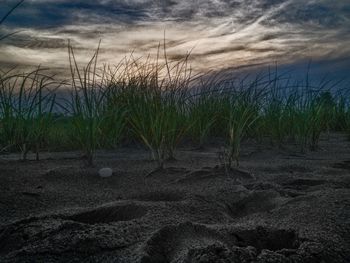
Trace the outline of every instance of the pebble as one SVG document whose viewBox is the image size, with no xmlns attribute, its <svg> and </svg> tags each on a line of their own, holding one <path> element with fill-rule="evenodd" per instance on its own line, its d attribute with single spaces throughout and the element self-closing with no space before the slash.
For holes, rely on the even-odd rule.
<svg viewBox="0 0 350 263">
<path fill-rule="evenodd" d="M 98 173 L 100 177 L 106 178 L 107 177 L 111 177 L 113 173 L 113 170 L 110 168 L 101 168 Z"/>
</svg>

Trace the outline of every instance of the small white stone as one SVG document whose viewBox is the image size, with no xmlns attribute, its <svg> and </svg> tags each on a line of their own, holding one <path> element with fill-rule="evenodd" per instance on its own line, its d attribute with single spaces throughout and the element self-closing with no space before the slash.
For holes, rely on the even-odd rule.
<svg viewBox="0 0 350 263">
<path fill-rule="evenodd" d="M 105 178 L 105 177 L 109 177 L 112 176 L 113 172 L 114 171 L 110 168 L 101 168 L 98 173 L 99 173 L 99 176 Z"/>
</svg>

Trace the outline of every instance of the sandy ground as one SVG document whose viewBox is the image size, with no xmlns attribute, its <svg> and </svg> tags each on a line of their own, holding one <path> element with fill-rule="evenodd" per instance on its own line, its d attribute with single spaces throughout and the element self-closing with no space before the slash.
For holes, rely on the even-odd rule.
<svg viewBox="0 0 350 263">
<path fill-rule="evenodd" d="M 350 145 L 345 135 L 333 134 L 328 138 L 323 139 L 319 151 L 299 154 L 292 145 L 283 150 L 265 146 L 257 147 L 248 142 L 244 145 L 240 169 L 225 171 L 219 167 L 219 145 L 214 143 L 201 150 L 194 150 L 189 147 L 181 148 L 177 153 L 177 160 L 167 162 L 166 169 L 149 174 L 155 167 L 154 162 L 149 161 L 149 154 L 144 150 L 136 148 L 122 148 L 115 152 L 99 152 L 95 168 L 86 168 L 78 153 L 46 153 L 43 160 L 22 162 L 15 161 L 16 155 L 0 156 L 0 262 L 222 262 L 350 262 Z M 100 167 L 113 167 L 113 177 L 101 179 L 96 173 Z"/>
</svg>

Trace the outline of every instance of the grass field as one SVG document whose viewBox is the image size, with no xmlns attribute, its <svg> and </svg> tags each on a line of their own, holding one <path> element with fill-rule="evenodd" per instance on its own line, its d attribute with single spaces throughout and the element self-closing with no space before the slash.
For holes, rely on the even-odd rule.
<svg viewBox="0 0 350 263">
<path fill-rule="evenodd" d="M 211 137 L 221 138 L 227 142 L 223 151 L 224 161 L 227 166 L 238 165 L 241 141 L 247 139 L 253 140 L 258 144 L 266 142 L 281 148 L 286 142 L 296 143 L 302 152 L 317 149 L 321 133 L 333 131 L 349 132 L 350 124 L 349 100 L 347 94 L 336 90 L 337 86 L 325 81 L 315 86 L 310 84 L 307 76 L 303 82 L 292 81 L 292 77 L 276 71 L 240 79 L 224 78 L 214 75 L 193 75 L 189 63 L 189 55 L 177 61 L 169 61 L 164 50 L 165 62 L 161 63 L 159 58 L 143 60 L 131 56 L 113 67 L 108 66 L 98 67 L 98 48 L 87 65 L 79 66 L 73 48 L 69 46 L 71 80 L 59 84 L 52 76 L 48 76 L 45 69 L 38 68 L 30 72 L 20 73 L 14 71 L 0 72 L 0 140 L 1 152 L 20 152 L 23 160 L 29 151 L 35 152 L 38 160 L 40 151 L 81 150 L 87 160 L 88 164 L 93 165 L 94 155 L 97 149 L 113 149 L 121 143 L 139 143 L 148 148 L 154 160 L 162 167 L 165 160 L 175 158 L 177 146 L 188 141 L 202 148 Z M 56 99 L 59 88 L 69 90 L 64 98 Z"/>
</svg>

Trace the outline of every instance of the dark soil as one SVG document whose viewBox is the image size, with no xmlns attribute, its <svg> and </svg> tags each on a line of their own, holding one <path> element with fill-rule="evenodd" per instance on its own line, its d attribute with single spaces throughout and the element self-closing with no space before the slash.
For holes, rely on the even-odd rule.
<svg viewBox="0 0 350 263">
<path fill-rule="evenodd" d="M 182 148 L 177 152 L 177 160 L 168 161 L 164 170 L 155 170 L 155 163 L 149 160 L 149 154 L 142 149 L 123 148 L 113 152 L 99 152 L 95 168 L 87 168 L 77 153 L 46 153 L 42 161 L 16 162 L 17 155 L 0 156 L 0 262 L 214 262 L 350 262 L 350 144 L 343 135 L 334 134 L 328 139 L 323 140 L 319 150 L 300 155 L 291 145 L 288 150 L 280 150 L 269 147 L 256 147 L 247 142 L 243 147 L 241 167 L 227 171 L 219 166 L 218 147 L 212 146 L 200 151 Z M 112 167 L 115 174 L 109 178 L 100 178 L 97 172 L 100 167 Z"/>
</svg>

